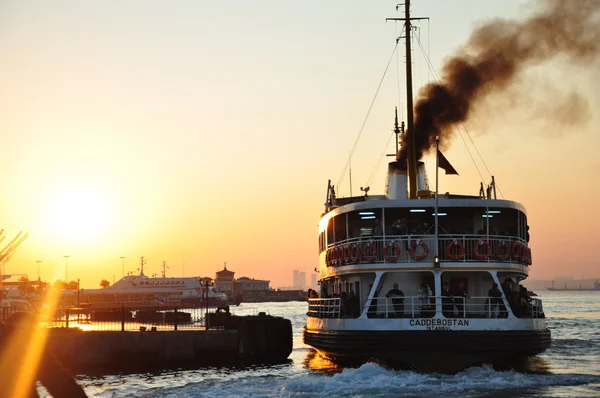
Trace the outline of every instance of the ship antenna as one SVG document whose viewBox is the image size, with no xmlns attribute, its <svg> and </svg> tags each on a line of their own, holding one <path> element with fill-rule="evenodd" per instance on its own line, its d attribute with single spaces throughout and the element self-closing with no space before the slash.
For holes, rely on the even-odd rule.
<svg viewBox="0 0 600 398">
<path fill-rule="evenodd" d="M 410 0 L 406 0 L 404 4 L 405 8 L 405 18 L 388 18 L 385 20 L 401 21 L 405 21 L 405 37 L 406 65 L 407 107 L 407 128 L 406 132 L 407 152 L 407 171 L 409 178 L 409 199 L 416 199 L 417 186 L 416 185 L 417 165 L 415 144 L 414 135 L 413 95 L 412 86 L 412 65 L 411 42 L 412 20 L 417 20 L 430 19 L 425 17 L 420 17 L 410 18 Z M 397 4 L 396 11 L 398 9 L 401 4 Z"/>
</svg>

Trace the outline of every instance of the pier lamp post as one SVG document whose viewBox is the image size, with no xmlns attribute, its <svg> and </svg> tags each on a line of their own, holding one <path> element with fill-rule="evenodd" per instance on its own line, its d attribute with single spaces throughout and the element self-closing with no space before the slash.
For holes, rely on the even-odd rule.
<svg viewBox="0 0 600 398">
<path fill-rule="evenodd" d="M 200 279 L 200 285 L 206 288 L 206 302 L 205 323 L 205 330 L 208 330 L 209 326 L 208 323 L 209 295 L 209 288 L 210 286 L 214 286 L 214 282 L 208 278 L 202 278 L 204 279 Z"/>
<path fill-rule="evenodd" d="M 39 260 L 36 260 L 37 265 L 38 277 L 38 287 L 39 285 L 40 280 L 41 282 L 40 275 L 40 263 L 43 261 Z"/>
<path fill-rule="evenodd" d="M 65 259 L 65 283 L 68 284 L 68 259 L 70 256 L 71 255 L 67 255 L 63 256 Z"/>
</svg>

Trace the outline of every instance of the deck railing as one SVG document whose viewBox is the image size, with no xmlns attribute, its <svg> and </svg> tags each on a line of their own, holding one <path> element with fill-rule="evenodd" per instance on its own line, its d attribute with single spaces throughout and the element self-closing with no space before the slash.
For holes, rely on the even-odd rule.
<svg viewBox="0 0 600 398">
<path fill-rule="evenodd" d="M 506 318 L 511 313 L 518 317 L 525 318 L 540 318 L 544 317 L 542 301 L 536 298 L 531 298 L 523 303 L 513 303 L 512 307 L 505 298 L 492 298 L 485 296 L 457 297 L 446 296 L 405 296 L 401 302 L 398 298 L 390 298 L 378 297 L 371 300 L 366 311 L 367 317 L 372 318 L 422 318 L 433 317 L 436 313 L 436 303 L 440 303 L 442 315 L 447 318 Z M 352 300 L 337 298 L 308 299 L 308 316 L 320 318 L 356 318 L 362 313 L 362 308 L 355 308 Z"/>
<path fill-rule="evenodd" d="M 434 257 L 435 235 L 399 235 L 395 236 L 351 238 L 329 245 L 325 253 L 326 262 L 327 266 L 338 266 L 368 263 L 409 263 L 433 261 Z M 499 235 L 440 235 L 438 240 L 439 248 L 439 256 L 441 261 L 465 262 L 508 262 L 531 265 L 531 250 L 523 239 Z"/>
</svg>

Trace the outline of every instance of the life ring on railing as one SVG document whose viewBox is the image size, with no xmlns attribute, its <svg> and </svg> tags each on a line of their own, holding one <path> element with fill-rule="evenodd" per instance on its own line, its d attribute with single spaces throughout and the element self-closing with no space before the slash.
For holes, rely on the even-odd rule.
<svg viewBox="0 0 600 398">
<path fill-rule="evenodd" d="M 491 247 L 488 241 L 480 240 L 475 243 L 474 248 L 474 255 L 475 259 L 480 260 L 484 260 L 488 259 L 491 255 Z M 484 247 L 485 251 L 483 255 L 480 252 L 480 247 Z"/>
<path fill-rule="evenodd" d="M 400 252 L 400 248 L 399 244 L 395 241 L 391 242 L 388 242 L 385 246 L 383 250 L 383 255 L 386 261 L 389 262 L 396 262 L 399 256 Z M 393 254 L 390 253 L 390 249 L 393 249 Z"/>
<path fill-rule="evenodd" d="M 377 255 L 377 251 L 376 244 L 373 242 L 369 243 L 366 243 L 363 247 L 363 259 L 367 262 L 371 262 L 375 261 Z"/>
<path fill-rule="evenodd" d="M 531 248 L 527 247 L 526 250 L 526 265 L 532 265 L 532 253 Z"/>
<path fill-rule="evenodd" d="M 450 242 L 449 242 L 447 246 L 446 247 L 446 257 L 454 261 L 461 260 L 464 258 L 465 254 L 465 248 L 462 242 L 458 240 L 454 240 Z M 458 253 L 454 254 L 452 249 L 455 247 L 459 248 L 458 249 Z"/>
<path fill-rule="evenodd" d="M 350 256 L 349 249 L 349 245 L 346 244 L 341 247 L 342 255 L 342 260 L 341 265 L 349 264 Z"/>
<path fill-rule="evenodd" d="M 521 246 L 520 242 L 516 241 L 513 241 L 511 247 L 511 254 L 513 259 L 516 260 L 520 260 L 522 257 L 522 253 Z"/>
<path fill-rule="evenodd" d="M 353 243 L 350 248 L 350 260 L 352 264 L 356 264 L 359 262 L 360 256 L 360 250 L 358 244 L 354 243 Z"/>
<path fill-rule="evenodd" d="M 336 265 L 343 265 L 343 249 L 341 246 L 337 246 L 339 247 L 336 247 L 336 256 L 337 258 Z"/>
<path fill-rule="evenodd" d="M 412 258 L 417 261 L 421 261 L 425 259 L 428 255 L 428 248 L 427 244 L 423 241 L 422 240 L 418 240 L 416 241 L 412 241 L 412 242 L 409 247 L 409 253 Z M 423 254 L 421 255 L 416 255 L 415 251 L 418 246 L 421 246 L 423 249 Z"/>
<path fill-rule="evenodd" d="M 500 240 L 496 243 L 495 250 L 495 256 L 497 260 L 503 261 L 507 260 L 510 254 L 510 246 L 507 245 L 505 241 Z"/>
</svg>

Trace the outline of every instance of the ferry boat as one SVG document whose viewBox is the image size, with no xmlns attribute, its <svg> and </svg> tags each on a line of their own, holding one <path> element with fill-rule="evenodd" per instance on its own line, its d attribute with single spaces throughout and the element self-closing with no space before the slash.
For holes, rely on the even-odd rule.
<svg viewBox="0 0 600 398">
<path fill-rule="evenodd" d="M 197 308 L 226 306 L 228 301 L 227 295 L 217 290 L 212 283 L 210 278 L 184 277 L 166 277 L 164 270 L 162 277 L 148 277 L 143 273 L 143 259 L 140 275 L 127 275 L 112 285 L 98 289 L 82 289 L 78 291 L 66 290 L 62 292 L 61 301 L 61 306 L 74 306 L 95 309 L 108 309 L 119 308 L 123 305 L 129 309 L 166 308 Z"/>
<path fill-rule="evenodd" d="M 371 195 L 365 187 L 363 196 L 339 198 L 329 182 L 325 210 L 319 221 L 319 292 L 308 298 L 307 322 L 303 332 L 304 342 L 329 359 L 340 362 L 374 361 L 424 371 L 454 372 L 480 364 L 506 364 L 541 353 L 550 346 L 551 334 L 547 327 L 541 299 L 532 295 L 520 283 L 527 278 L 532 261 L 526 208 L 516 201 L 497 199 L 494 178 L 486 190 L 482 183 L 479 196 L 436 193 L 429 190 L 424 163 L 416 160 L 413 132 L 409 1 L 406 1 L 405 31 L 406 41 L 408 127 L 406 133 L 399 126 L 396 112 L 395 129 L 396 135 L 405 134 L 406 159 L 398 155 L 388 166 L 385 194 Z M 437 148 L 436 165 L 442 167 Z"/>
<path fill-rule="evenodd" d="M 567 288 L 567 287 L 566 283 L 563 288 L 559 288 L 555 287 L 554 281 L 552 281 L 552 287 L 547 287 L 546 289 L 550 291 L 600 291 L 600 281 L 596 280 L 592 288 L 582 288 L 582 287 L 581 283 L 578 288 Z"/>
</svg>

